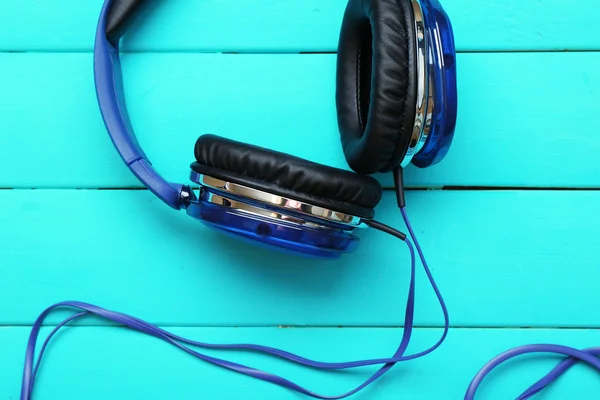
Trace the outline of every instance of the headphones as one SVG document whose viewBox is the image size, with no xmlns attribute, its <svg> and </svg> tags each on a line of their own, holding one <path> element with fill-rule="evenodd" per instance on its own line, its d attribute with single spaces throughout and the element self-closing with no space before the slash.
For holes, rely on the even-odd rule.
<svg viewBox="0 0 600 400">
<path fill-rule="evenodd" d="M 35 321 L 28 341 L 21 390 L 21 400 L 30 400 L 40 361 L 51 338 L 62 326 L 87 315 L 94 315 L 164 341 L 201 360 L 232 371 L 275 384 L 314 398 L 339 399 L 353 395 L 379 378 L 397 363 L 423 357 L 438 348 L 447 336 L 449 325 L 448 311 L 406 215 L 402 171 L 409 164 L 424 168 L 440 162 L 448 152 L 453 138 L 457 112 L 457 97 L 454 40 L 450 21 L 437 0 L 349 0 L 344 15 L 338 48 L 336 101 L 337 117 L 343 152 L 352 172 L 319 164 L 290 155 L 212 135 L 203 135 L 196 141 L 189 179 L 198 185 L 197 193 L 188 185 L 168 182 L 156 172 L 135 137 L 124 100 L 119 54 L 119 41 L 140 10 L 143 0 L 105 0 L 97 29 L 94 57 L 94 73 L 98 102 L 109 135 L 120 156 L 136 177 L 157 197 L 176 210 L 186 209 L 188 215 L 219 231 L 256 244 L 305 256 L 329 259 L 338 258 L 356 247 L 358 239 L 352 232 L 359 227 L 367 226 L 401 239 L 409 247 L 411 273 L 402 339 L 393 357 L 335 363 L 311 360 L 286 351 L 255 344 L 210 344 L 180 337 L 138 318 L 79 301 L 66 301 L 49 306 Z M 320 395 L 278 375 L 201 353 L 197 348 L 236 349 L 257 352 L 320 370 L 335 370 L 381 365 L 375 373 L 355 389 L 338 396 Z M 517 400 L 526 400 L 543 390 L 580 360 L 600 371 L 600 347 L 581 350 L 553 344 L 533 344 L 510 349 L 490 360 L 475 376 L 467 389 L 464 400 L 472 400 L 485 377 L 498 366 L 515 357 L 531 353 L 552 353 L 566 356 L 560 364 L 521 394 Z M 413 328 L 415 297 L 415 263 L 418 255 L 444 314 L 444 329 L 440 339 L 426 350 L 406 355 Z M 376 206 L 381 199 L 382 187 L 369 175 L 377 172 L 393 172 L 398 205 L 410 236 L 374 220 Z M 58 324 L 45 340 L 36 359 L 37 337 L 46 317 L 56 308 L 69 308 L 78 311 Z"/>
<path fill-rule="evenodd" d="M 402 169 L 411 164 L 424 168 L 440 162 L 449 150 L 454 134 L 457 112 L 457 96 L 454 40 L 450 20 L 437 0 L 349 0 L 345 11 L 339 40 L 336 76 L 337 87 L 335 95 L 340 139 L 347 163 L 354 172 L 323 165 L 280 152 L 210 134 L 199 136 L 194 149 L 195 161 L 190 166 L 190 180 L 200 188 L 195 192 L 191 186 L 166 181 L 154 168 L 136 139 L 128 114 L 124 98 L 119 55 L 119 41 L 141 10 L 144 0 L 105 0 L 97 28 L 94 57 L 94 75 L 98 102 L 107 131 L 121 158 L 141 183 L 166 204 L 177 210 L 185 209 L 188 215 L 219 231 L 260 245 L 310 257 L 334 259 L 355 249 L 359 239 L 354 233 L 355 229 L 367 225 L 375 216 L 375 208 L 382 196 L 382 189 L 378 181 L 367 175 L 379 172 L 394 172 L 399 182 Z"/>
</svg>

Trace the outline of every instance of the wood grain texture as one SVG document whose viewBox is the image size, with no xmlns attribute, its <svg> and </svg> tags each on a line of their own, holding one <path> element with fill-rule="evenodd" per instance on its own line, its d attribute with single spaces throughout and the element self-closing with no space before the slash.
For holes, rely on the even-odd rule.
<svg viewBox="0 0 600 400">
<path fill-rule="evenodd" d="M 159 341 L 128 330 L 116 328 L 75 327 L 63 330 L 52 343 L 42 365 L 34 396 L 37 400 L 86 398 L 90 400 L 119 399 L 246 399 L 259 400 L 266 399 L 297 400 L 303 397 L 270 384 L 255 380 L 205 364 Z M 582 348 L 598 344 L 598 331 L 580 330 L 457 329 L 450 331 L 446 344 L 427 357 L 396 366 L 370 388 L 350 398 L 358 400 L 389 400 L 403 398 L 414 400 L 446 399 L 457 400 L 462 398 L 472 377 L 490 358 L 511 347 L 534 342 L 558 342 Z M 402 333 L 401 329 L 366 329 L 178 328 L 171 331 L 184 336 L 213 343 L 236 342 L 268 344 L 323 361 L 338 361 L 390 356 L 397 347 Z M 250 353 L 214 352 L 208 353 L 285 376 L 313 390 L 332 395 L 348 391 L 364 381 L 375 368 L 369 367 L 353 371 L 325 373 L 290 365 Z M 498 370 L 482 386 L 478 398 L 489 400 L 513 399 L 556 365 L 558 358 L 543 357 L 527 357 Z M 3 381 L 0 385 L 0 399 L 18 398 L 21 369 L 13 367 L 22 363 L 29 328 L 0 328 L 0 371 Z M 592 399 L 600 389 L 596 373 L 579 364 L 541 395 L 539 399 Z M 437 340 L 441 331 L 417 329 L 408 353 L 426 348 Z M 42 337 L 49 333 L 49 328 L 43 328 Z"/>
<path fill-rule="evenodd" d="M 0 281 L 0 324 L 31 324 L 38 310 L 58 301 L 77 299 L 149 318 L 158 324 L 198 326 L 269 326 L 273 325 L 402 326 L 408 280 L 408 252 L 401 242 L 370 230 L 359 231 L 362 242 L 357 252 L 334 262 L 318 262 L 260 250 L 210 231 L 198 222 L 163 205 L 147 191 L 45 190 L 0 190 L 0 247 L 3 277 Z M 596 250 L 600 247 L 600 238 L 596 233 L 600 215 L 596 213 L 600 192 L 508 191 L 418 191 L 408 193 L 408 211 L 451 312 L 453 326 L 599 327 L 597 282 L 600 272 Z M 441 313 L 423 272 L 419 272 L 416 321 L 418 325 L 441 326 Z M 394 197 L 388 193 L 377 211 L 377 219 L 402 228 Z"/>
<path fill-rule="evenodd" d="M 188 178 L 195 140 L 203 133 L 213 133 L 286 152 L 318 162 L 348 169 L 340 145 L 335 108 L 335 55 L 213 55 L 191 54 L 127 54 L 123 60 L 127 100 L 132 120 L 140 141 L 156 168 L 169 179 L 185 183 Z M 408 168 L 407 185 L 416 187 L 470 186 L 600 187 L 600 165 L 596 161 L 599 150 L 600 112 L 600 81 L 595 71 L 600 70 L 600 53 L 524 53 L 520 54 L 459 54 L 459 119 L 454 143 L 448 156 L 441 164 L 426 170 Z M 0 97 L 0 136 L 4 138 L 0 151 L 0 187 L 40 188 L 135 187 L 142 186 L 122 163 L 108 137 L 96 103 L 90 54 L 0 54 L 0 63 L 5 73 L 0 76 L 0 85 L 8 95 Z M 379 176 L 384 185 L 391 185 L 390 176 Z"/>
<path fill-rule="evenodd" d="M 288 52 L 310 51 L 331 52 L 337 50 L 338 36 L 346 0 L 249 0 L 241 1 L 207 0 L 174 0 L 164 1 L 154 0 L 134 30 L 127 37 L 124 43 L 125 51 Z M 514 0 L 445 0 L 443 4 L 453 23 L 458 49 L 464 51 L 600 50 L 600 41 L 594 30 L 600 9 L 600 4 L 593 0 L 574 0 L 566 4 L 561 0 L 528 1 Z M 102 1 L 38 0 L 3 0 L 0 4 L 0 51 L 88 51 L 92 49 L 95 30 Z"/>
<path fill-rule="evenodd" d="M 358 231 L 362 242 L 357 252 L 334 262 L 316 262 L 269 252 L 220 236 L 184 214 L 168 209 L 139 184 L 119 159 L 104 129 L 94 94 L 91 52 L 101 0 L 1 0 L 0 15 L 0 400 L 18 398 L 26 342 L 32 322 L 45 307 L 62 300 L 86 301 L 161 324 L 184 336 L 212 342 L 248 342 L 275 346 L 326 362 L 390 356 L 399 344 L 408 283 L 408 252 L 400 242 L 369 230 Z M 471 378 L 490 358 L 514 346 L 533 343 L 553 343 L 585 348 L 600 343 L 598 312 L 600 168 L 596 158 L 600 148 L 600 40 L 595 31 L 600 3 L 590 0 L 442 0 L 454 26 L 458 50 L 459 118 L 454 146 L 442 164 L 424 171 L 410 167 L 405 176 L 409 187 L 446 190 L 410 190 L 407 210 L 447 302 L 453 328 L 444 346 L 427 357 L 395 368 L 375 385 L 352 399 L 461 399 Z M 155 0 L 136 28 L 125 37 L 123 62 L 127 100 L 138 137 L 158 170 L 171 180 L 187 182 L 194 141 L 202 132 L 219 134 L 347 169 L 339 141 L 334 102 L 335 55 L 345 0 Z M 63 331 L 52 342 L 41 369 L 34 399 L 302 399 L 286 390 L 202 364 L 154 339 L 91 318 Z M 211 353 L 279 373 L 326 395 L 346 391 L 360 383 L 373 368 L 328 375 L 246 353 Z M 558 357 L 526 358 L 502 367 L 485 382 L 479 397 L 488 400 L 513 398 L 555 365 Z M 416 329 L 409 352 L 425 349 L 439 338 L 442 315 L 422 270 L 417 276 Z M 588 399 L 600 392 L 597 374 L 579 365 L 536 399 Z M 387 190 L 376 214 L 380 221 L 402 228 L 393 193 Z M 389 176 L 376 176 L 389 188 Z M 56 323 L 63 314 L 58 313 L 48 323 Z"/>
</svg>

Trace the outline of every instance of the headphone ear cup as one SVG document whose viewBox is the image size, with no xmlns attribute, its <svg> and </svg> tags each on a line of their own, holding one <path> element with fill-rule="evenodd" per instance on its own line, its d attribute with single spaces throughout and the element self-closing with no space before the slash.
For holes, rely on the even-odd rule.
<svg viewBox="0 0 600 400">
<path fill-rule="evenodd" d="M 416 111 L 416 43 L 413 8 L 410 0 L 349 0 L 343 19 L 338 49 L 336 102 L 338 123 L 343 150 L 349 166 L 358 173 L 366 174 L 391 171 L 401 163 L 410 143 Z"/>
<path fill-rule="evenodd" d="M 262 191 L 343 213 L 365 218 L 374 218 L 374 208 L 381 199 L 382 189 L 378 181 L 371 177 L 316 163 L 284 153 L 214 135 L 201 135 L 196 142 L 194 151 L 196 162 L 191 164 L 191 169 L 195 172 Z"/>
</svg>

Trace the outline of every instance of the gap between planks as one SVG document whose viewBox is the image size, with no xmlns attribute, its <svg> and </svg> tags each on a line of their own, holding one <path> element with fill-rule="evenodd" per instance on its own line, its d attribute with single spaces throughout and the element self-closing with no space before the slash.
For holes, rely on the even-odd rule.
<svg viewBox="0 0 600 400">
<path fill-rule="evenodd" d="M 164 328 L 199 328 L 218 329 L 222 328 L 231 329 L 329 329 L 349 330 L 360 329 L 388 329 L 392 330 L 405 328 L 401 325 L 397 326 L 392 325 L 386 326 L 365 326 L 357 325 L 343 326 L 321 325 L 224 325 L 182 324 L 159 324 L 152 323 L 153 325 Z M 554 330 L 577 331 L 583 330 L 592 331 L 600 331 L 600 326 L 526 326 L 454 326 L 450 325 L 449 330 L 483 330 L 490 331 L 513 330 L 542 331 Z M 86 328 L 107 327 L 129 329 L 125 326 L 114 323 L 87 323 L 77 322 L 73 324 L 64 326 L 66 328 Z M 5 328 L 31 328 L 33 324 L 12 324 L 0 323 L 0 329 Z M 412 329 L 427 330 L 443 330 L 444 326 L 429 326 L 415 325 Z M 55 327 L 59 324 L 50 323 L 41 325 L 47 328 Z"/>
<path fill-rule="evenodd" d="M 406 187 L 405 191 L 576 191 L 591 192 L 600 191 L 600 187 L 537 187 L 515 186 L 444 186 L 442 187 Z M 147 191 L 148 189 L 144 187 L 94 187 L 80 188 L 58 187 L 33 187 L 29 188 L 9 187 L 0 187 L 0 191 L 17 190 L 81 190 L 116 191 Z M 393 187 L 382 187 L 386 191 L 394 191 Z M 192 189 L 197 190 L 199 187 L 191 185 Z"/>
<path fill-rule="evenodd" d="M 309 55 L 329 55 L 338 53 L 334 51 L 283 51 L 279 50 L 269 51 L 210 51 L 198 49 L 188 49 L 174 48 L 166 50 L 134 50 L 122 49 L 119 53 L 126 54 L 211 54 L 234 55 L 275 55 L 279 54 L 286 55 L 290 54 Z M 596 49 L 541 49 L 519 50 L 461 50 L 456 52 L 456 54 L 509 54 L 532 53 L 593 53 L 600 52 L 600 48 Z M 55 50 L 48 49 L 40 50 L 12 49 L 0 49 L 0 54 L 21 54 L 25 53 L 34 54 L 93 54 L 92 50 L 63 50 L 65 49 Z"/>
</svg>

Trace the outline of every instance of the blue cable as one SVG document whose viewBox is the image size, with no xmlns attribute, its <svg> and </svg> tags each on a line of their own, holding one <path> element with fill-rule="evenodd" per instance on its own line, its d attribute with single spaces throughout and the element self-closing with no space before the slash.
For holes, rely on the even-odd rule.
<svg viewBox="0 0 600 400">
<path fill-rule="evenodd" d="M 538 393 L 561 376 L 565 371 L 579 361 L 583 361 L 600 371 L 600 360 L 595 355 L 600 353 L 600 348 L 593 348 L 585 350 L 580 350 L 566 346 L 550 344 L 533 344 L 513 348 L 500 354 L 488 362 L 476 375 L 469 386 L 465 396 L 465 400 L 473 400 L 477 390 L 486 376 L 501 364 L 511 359 L 521 355 L 533 353 L 550 353 L 569 356 L 566 360 L 563 361 L 548 374 L 530 387 L 517 398 L 517 400 L 526 400 Z"/>
<path fill-rule="evenodd" d="M 400 345 L 392 357 L 386 358 L 334 363 L 311 360 L 286 351 L 266 346 L 251 344 L 210 344 L 183 338 L 135 317 L 101 308 L 90 304 L 76 301 L 68 301 L 55 304 L 45 309 L 36 320 L 32 328 L 27 346 L 22 384 L 21 400 L 31 400 L 36 376 L 44 353 L 52 337 L 65 325 L 84 316 L 95 315 L 157 338 L 162 340 L 206 362 L 258 379 L 279 385 L 314 398 L 325 399 L 340 399 L 348 397 L 363 389 L 387 372 L 397 363 L 418 358 L 430 353 L 439 347 L 447 336 L 449 329 L 449 320 L 447 308 L 426 261 L 404 209 L 401 208 L 402 215 L 425 271 L 441 306 L 444 316 L 444 331 L 438 342 L 426 350 L 410 355 L 404 355 L 410 341 L 414 322 L 414 313 L 416 258 L 412 243 L 401 233 L 387 226 L 374 221 L 369 224 L 371 227 L 390 234 L 404 240 L 409 250 L 411 258 L 411 275 L 405 315 L 405 327 Z M 289 380 L 271 373 L 206 355 L 190 348 L 186 345 L 210 349 L 233 350 L 248 350 L 281 358 L 297 364 L 324 370 L 345 369 L 384 364 L 381 368 L 362 384 L 347 393 L 335 396 L 327 396 L 315 393 Z M 561 363 L 517 397 L 517 400 L 525 400 L 530 399 L 556 380 L 571 367 L 581 360 L 600 371 L 600 347 L 579 350 L 571 347 L 551 344 L 534 344 L 514 348 L 504 352 L 489 361 L 475 376 L 469 386 L 465 395 L 465 400 L 473 400 L 478 389 L 486 376 L 502 363 L 521 355 L 532 353 L 551 353 L 568 356 Z M 79 312 L 67 318 L 57 325 L 45 339 L 35 363 L 34 360 L 37 338 L 44 320 L 53 310 L 64 307 L 77 309 Z"/>
<path fill-rule="evenodd" d="M 302 357 L 289 352 L 261 345 L 247 344 L 210 344 L 191 340 L 176 335 L 135 317 L 109 310 L 86 303 L 75 301 L 68 301 L 55 304 L 43 311 L 34 323 L 27 346 L 22 384 L 21 400 L 31 400 L 36 375 L 44 352 L 52 336 L 63 326 L 76 319 L 92 314 L 158 338 L 206 362 L 258 379 L 276 384 L 314 398 L 325 399 L 341 399 L 352 395 L 366 387 L 392 368 L 396 363 L 421 357 L 431 352 L 441 345 L 447 335 L 449 327 L 449 319 L 446 306 L 434 280 L 403 209 L 403 216 L 416 247 L 424 268 L 444 312 L 445 326 L 442 338 L 430 348 L 422 352 L 406 356 L 404 354 L 410 342 L 414 320 L 414 310 L 416 259 L 412 243 L 401 233 L 387 226 L 374 221 L 368 223 L 372 227 L 390 234 L 403 240 L 408 247 L 411 258 L 411 276 L 405 316 L 405 325 L 401 343 L 392 357 L 387 358 L 335 363 L 319 362 Z M 271 373 L 221 359 L 205 355 L 185 345 L 214 349 L 224 349 L 249 350 L 275 356 L 302 365 L 325 370 L 354 368 L 372 365 L 383 364 L 381 368 L 362 384 L 347 393 L 335 396 L 327 396 L 315 393 L 289 380 Z M 53 310 L 64 307 L 77 309 L 81 312 L 69 317 L 56 326 L 46 339 L 42 346 L 36 362 L 33 362 L 38 334 L 45 319 Z"/>
</svg>

